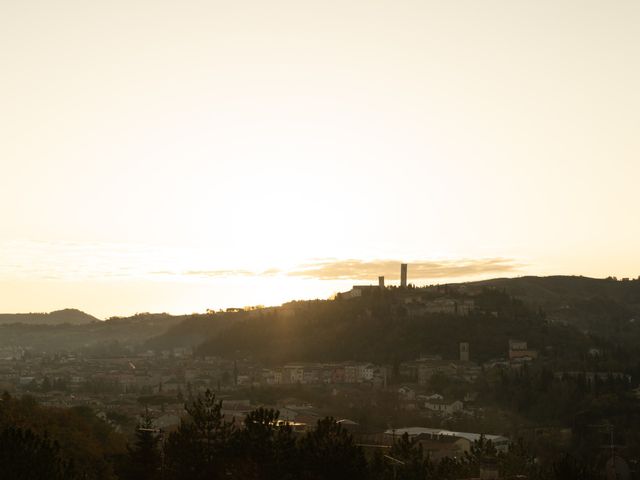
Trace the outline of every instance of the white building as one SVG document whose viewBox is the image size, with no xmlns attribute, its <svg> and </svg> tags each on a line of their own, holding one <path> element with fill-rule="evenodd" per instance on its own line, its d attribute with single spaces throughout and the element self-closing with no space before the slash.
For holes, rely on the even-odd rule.
<svg viewBox="0 0 640 480">
<path fill-rule="evenodd" d="M 477 433 L 459 432 L 445 430 L 420 427 L 407 427 L 409 428 L 392 429 L 385 431 L 385 435 L 392 435 L 397 438 L 407 433 L 409 437 L 415 437 L 421 435 L 444 436 L 448 436 L 464 438 L 472 442 L 479 441 L 481 437 L 492 442 L 497 451 L 504 453 L 508 452 L 510 442 L 507 437 L 499 435 L 486 435 Z"/>
<path fill-rule="evenodd" d="M 304 367 L 301 365 L 287 365 L 283 367 L 283 383 L 302 383 L 304 379 Z"/>
<path fill-rule="evenodd" d="M 427 399 L 424 404 L 424 408 L 442 415 L 450 415 L 459 412 L 463 410 L 463 403 L 458 400 L 452 401 L 448 401 L 441 399 Z"/>
</svg>

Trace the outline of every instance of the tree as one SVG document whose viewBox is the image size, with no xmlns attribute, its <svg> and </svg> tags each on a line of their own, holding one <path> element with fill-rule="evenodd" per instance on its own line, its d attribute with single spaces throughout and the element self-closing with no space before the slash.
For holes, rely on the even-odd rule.
<svg viewBox="0 0 640 480">
<path fill-rule="evenodd" d="M 413 439 L 405 432 L 393 445 L 390 451 L 390 456 L 404 463 L 400 467 L 396 466 L 398 479 L 407 480 L 425 480 L 429 477 L 429 473 L 431 469 L 431 465 L 428 458 L 425 458 L 422 447 L 417 440 Z"/>
<path fill-rule="evenodd" d="M 556 480 L 589 480 L 598 478 L 598 475 L 588 466 L 567 454 L 563 454 L 552 464 L 550 475 L 546 477 Z"/>
<path fill-rule="evenodd" d="M 299 478 L 307 480 L 364 480 L 367 476 L 367 464 L 363 453 L 360 447 L 356 446 L 352 436 L 337 423 L 334 418 L 329 417 L 319 421 L 316 429 L 308 433 L 301 439 L 299 447 L 300 453 Z"/>
<path fill-rule="evenodd" d="M 498 462 L 501 475 L 509 478 L 518 475 L 526 476 L 529 478 L 536 478 L 539 473 L 539 468 L 534 457 L 531 453 L 531 448 L 525 445 L 522 439 L 518 439 L 518 441 L 510 445 L 509 451 L 498 455 Z"/>
<path fill-rule="evenodd" d="M 434 478 L 441 480 L 452 480 L 460 478 L 464 475 L 465 467 L 457 459 L 449 457 L 444 457 L 436 464 L 435 469 L 435 473 Z"/>
<path fill-rule="evenodd" d="M 32 433 L 37 439 L 42 439 L 45 445 L 38 450 L 53 449 L 59 451 L 58 458 L 63 459 L 73 459 L 73 471 L 83 478 L 99 480 L 112 480 L 114 476 L 112 460 L 126 453 L 126 445 L 122 436 L 113 431 L 111 426 L 96 416 L 94 411 L 88 407 L 75 407 L 67 409 L 44 407 L 38 404 L 32 396 L 24 395 L 20 398 L 14 398 L 5 393 L 0 402 L 0 432 L 6 429 Z M 34 444 L 31 435 L 25 433 L 24 438 L 17 437 L 15 443 L 26 442 L 25 451 L 30 451 L 28 446 Z M 15 457 L 14 461 L 31 462 L 19 454 L 6 453 L 9 458 Z M 0 474 L 0 478 L 15 478 L 14 474 L 7 476 Z M 11 448 L 2 452 L 12 452 Z M 68 465 L 63 468 L 69 470 Z M 75 478 L 69 473 L 70 478 Z"/>
<path fill-rule="evenodd" d="M 272 409 L 259 408 L 247 415 L 244 421 L 244 429 L 237 431 L 235 437 L 233 454 L 241 461 L 234 463 L 234 473 L 240 478 L 246 479 L 277 480 L 296 479 L 296 467 L 295 460 L 297 456 L 296 445 L 291 426 L 285 422 L 279 421 L 279 412 Z"/>
<path fill-rule="evenodd" d="M 0 478 L 4 478 L 16 480 L 69 480 L 77 478 L 74 471 L 72 463 L 64 460 L 61 456 L 58 444 L 49 440 L 46 436 L 42 437 L 27 429 L 10 426 L 0 431 Z"/>
<path fill-rule="evenodd" d="M 124 476 L 125 479 L 138 480 L 155 480 L 160 478 L 161 472 L 161 453 L 159 448 L 161 439 L 159 430 L 155 428 L 152 416 L 147 408 L 138 423 L 135 435 L 135 442 L 133 446 L 127 446 L 128 454 L 128 467 Z"/>
<path fill-rule="evenodd" d="M 215 401 L 215 395 L 208 389 L 204 394 L 185 406 L 189 418 L 182 420 L 178 430 L 170 434 L 165 446 L 165 479 L 213 480 L 224 478 L 229 468 L 230 446 L 230 440 L 234 430 L 233 423 L 224 422 L 224 416 L 221 411 L 221 401 Z"/>
<path fill-rule="evenodd" d="M 487 440 L 482 434 L 478 440 L 474 441 L 469 452 L 465 452 L 462 467 L 464 467 L 466 475 L 477 475 L 481 467 L 487 465 L 495 464 L 497 460 L 497 451 L 491 440 Z"/>
<path fill-rule="evenodd" d="M 405 432 L 392 446 L 387 455 L 380 450 L 376 451 L 370 465 L 370 478 L 373 480 L 425 480 L 432 477 L 433 467 L 428 457 L 425 457 L 421 444 L 417 440 L 412 438 Z"/>
</svg>

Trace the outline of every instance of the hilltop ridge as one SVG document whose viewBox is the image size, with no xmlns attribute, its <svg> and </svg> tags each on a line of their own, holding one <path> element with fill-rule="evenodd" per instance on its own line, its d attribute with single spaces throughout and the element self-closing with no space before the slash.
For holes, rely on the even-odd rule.
<svg viewBox="0 0 640 480">
<path fill-rule="evenodd" d="M 14 324 L 18 323 L 22 324 L 39 325 L 58 325 L 63 324 L 82 325 L 100 321 L 100 319 L 74 308 L 69 308 L 46 313 L 24 313 L 0 314 L 0 324 Z"/>
<path fill-rule="evenodd" d="M 357 298 L 346 296 L 339 300 L 290 301 L 279 307 L 273 307 L 184 315 L 142 313 L 127 317 L 112 317 L 104 321 L 75 309 L 67 309 L 49 313 L 11 314 L 0 315 L 0 346 L 20 345 L 44 350 L 88 348 L 115 348 L 152 349 L 195 348 L 203 354 L 234 355 L 239 352 L 271 358 L 275 356 L 308 359 L 324 356 L 338 358 L 378 356 L 385 358 L 445 349 L 444 345 L 434 344 L 433 336 L 447 334 L 460 341 L 473 337 L 484 338 L 493 324 L 494 341 L 485 342 L 484 355 L 491 356 L 501 349 L 505 338 L 511 336 L 533 338 L 537 335 L 532 329 L 547 329 L 551 325 L 572 327 L 573 336 L 595 335 L 614 344 L 629 345 L 640 340 L 640 280 L 599 279 L 575 276 L 498 278 L 480 281 L 405 288 L 389 287 L 381 291 L 377 286 L 362 287 L 365 296 Z M 453 340 L 446 348 L 455 347 Z M 452 315 L 459 319 L 452 323 Z"/>
</svg>

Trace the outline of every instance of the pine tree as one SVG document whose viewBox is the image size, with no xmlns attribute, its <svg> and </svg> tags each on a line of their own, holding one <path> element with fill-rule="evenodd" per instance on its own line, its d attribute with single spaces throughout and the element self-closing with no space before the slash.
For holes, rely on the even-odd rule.
<svg viewBox="0 0 640 480">
<path fill-rule="evenodd" d="M 155 427 L 152 416 L 150 414 L 148 409 L 146 409 L 137 426 L 135 437 L 135 442 L 133 446 L 128 446 L 128 467 L 125 475 L 125 479 L 138 480 L 156 480 L 160 478 L 161 472 L 160 432 Z"/>
<path fill-rule="evenodd" d="M 352 436 L 345 430 L 332 418 L 326 418 L 318 422 L 316 429 L 305 435 L 300 441 L 299 468 L 300 474 L 298 478 L 309 480 L 358 480 L 367 478 L 367 464 L 361 448 L 356 445 Z"/>
<path fill-rule="evenodd" d="M 237 431 L 235 435 L 234 448 L 232 453 L 235 459 L 234 466 L 234 473 L 239 479 L 282 480 L 296 478 L 295 464 L 296 454 L 296 445 L 291 426 L 284 422 L 279 421 L 279 412 L 272 409 L 259 408 L 247 415 L 244 422 L 244 429 Z"/>
<path fill-rule="evenodd" d="M 180 480 L 184 479 L 195 480 L 213 480 L 226 478 L 229 469 L 230 441 L 234 428 L 233 423 L 224 422 L 224 416 L 221 411 L 221 402 L 215 400 L 215 395 L 208 389 L 204 395 L 184 406 L 189 417 L 182 421 L 177 431 L 171 433 L 165 445 L 165 480 Z"/>
<path fill-rule="evenodd" d="M 397 471 L 397 478 L 404 480 L 426 480 L 429 476 L 431 469 L 431 465 L 428 459 L 424 455 L 422 447 L 416 440 L 410 438 L 406 432 L 393 445 L 390 452 L 390 456 L 403 463 L 400 467 L 394 466 Z"/>
</svg>

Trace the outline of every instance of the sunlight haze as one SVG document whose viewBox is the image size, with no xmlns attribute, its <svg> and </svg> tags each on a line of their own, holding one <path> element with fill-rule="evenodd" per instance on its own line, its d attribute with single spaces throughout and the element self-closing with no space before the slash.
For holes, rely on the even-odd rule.
<svg viewBox="0 0 640 480">
<path fill-rule="evenodd" d="M 259 1 L 4 1 L 0 2 L 0 312 L 47 311 L 74 306 L 100 317 L 145 311 L 187 312 L 258 304 L 275 305 L 296 298 L 325 298 L 356 283 L 376 283 L 378 273 L 398 283 L 400 261 L 409 263 L 409 281 L 425 284 L 506 276 L 554 274 L 631 277 L 640 276 L 640 220 L 636 211 L 640 170 L 640 3 L 633 1 L 367 1 L 329 2 Z"/>
</svg>

